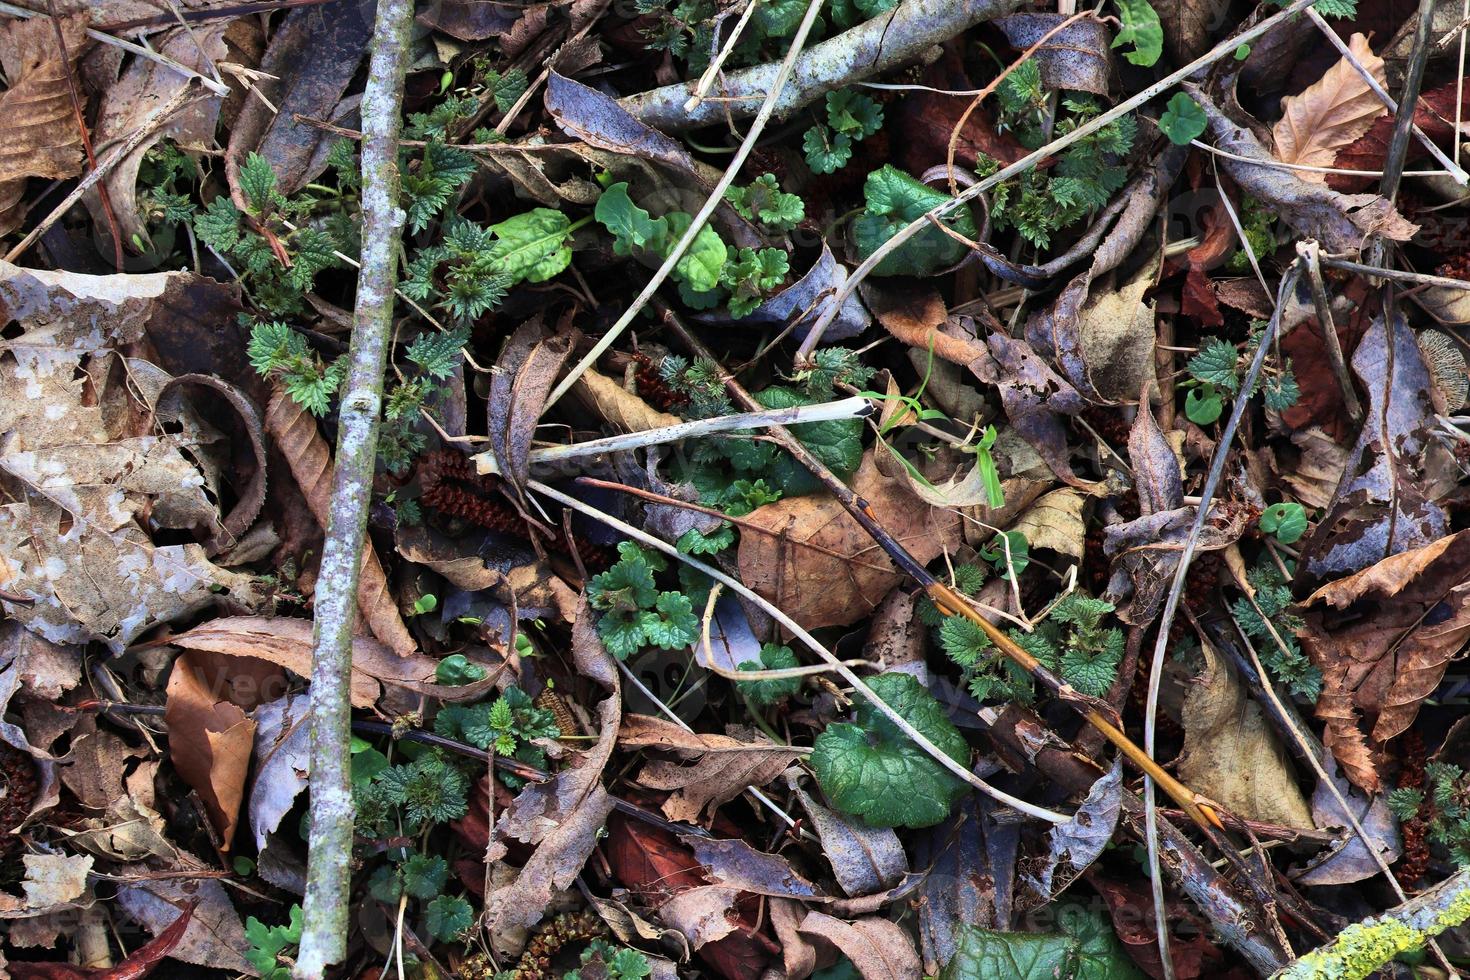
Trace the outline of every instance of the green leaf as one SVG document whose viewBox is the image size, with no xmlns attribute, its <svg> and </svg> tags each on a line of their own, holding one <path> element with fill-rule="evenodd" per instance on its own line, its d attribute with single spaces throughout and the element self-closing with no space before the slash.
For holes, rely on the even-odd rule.
<svg viewBox="0 0 1470 980">
<path fill-rule="evenodd" d="M 868 174 L 864 187 L 866 209 L 854 224 L 854 235 L 860 256 L 866 259 L 904 227 L 950 199 L 948 195 L 927 185 L 890 164 Z M 900 275 L 925 276 L 961 260 L 967 251 L 965 246 L 936 228 L 928 227 L 916 234 L 876 266 L 872 274 L 885 276 Z M 963 205 L 944 218 L 943 222 L 964 237 L 974 241 L 979 233 L 968 205 Z"/>
<path fill-rule="evenodd" d="M 1237 372 L 1238 353 L 1234 345 L 1220 338 L 1210 337 L 1202 343 L 1197 353 L 1186 362 L 1186 371 L 1198 381 L 1215 386 L 1233 394 L 1239 390 L 1240 381 Z"/>
<path fill-rule="evenodd" d="M 227 196 L 221 195 L 210 202 L 203 212 L 197 215 L 194 220 L 195 232 L 206 245 L 220 252 L 229 253 L 237 247 L 240 241 L 240 222 L 241 214 Z"/>
<path fill-rule="evenodd" d="M 486 675 L 486 669 L 481 665 L 471 661 L 462 654 L 451 654 L 440 661 L 436 667 L 435 680 L 437 684 L 449 686 L 459 686 L 482 680 Z"/>
<path fill-rule="evenodd" d="M 1009 530 L 996 535 L 989 544 L 979 550 L 980 557 L 989 562 L 1009 580 L 1009 568 L 1019 575 L 1029 564 L 1029 543 L 1022 532 L 1015 530 Z M 1007 544 L 1009 548 L 1009 563 L 1008 565 Z"/>
<path fill-rule="evenodd" d="M 1259 520 L 1261 530 L 1274 536 L 1282 544 L 1293 544 L 1303 536 L 1309 524 L 1305 509 L 1299 502 L 1279 502 L 1270 505 L 1263 510 Z"/>
<path fill-rule="evenodd" d="M 650 248 L 665 238 L 669 232 L 665 219 L 653 219 L 648 212 L 634 203 L 627 194 L 628 182 L 619 182 L 607 187 L 599 197 L 594 209 L 594 216 L 614 237 L 614 249 L 617 254 L 626 255 L 634 248 Z"/>
<path fill-rule="evenodd" d="M 1186 145 L 1204 133 L 1208 123 L 1206 115 L 1197 103 L 1184 93 L 1177 93 L 1170 99 L 1165 111 L 1158 120 L 1159 129 L 1176 145 Z"/>
<path fill-rule="evenodd" d="M 1134 967 L 1105 917 L 1076 906 L 1064 906 L 1057 912 L 1061 933 L 1023 933 L 994 931 L 963 923 L 958 926 L 956 951 L 939 976 L 939 980 L 990 980 L 1001 976 L 1010 980 L 1135 980 L 1143 975 Z"/>
<path fill-rule="evenodd" d="M 800 691 L 802 682 L 800 676 L 782 679 L 743 681 L 737 681 L 738 688 L 754 705 L 765 706 L 773 704 Z M 766 669 L 770 670 L 795 668 L 801 666 L 794 652 L 787 646 L 768 643 L 761 647 L 758 661 L 746 661 L 739 664 L 738 669 L 742 671 Z"/>
<path fill-rule="evenodd" d="M 692 528 L 679 537 L 676 543 L 678 550 L 684 554 L 699 555 L 715 554 L 731 546 L 735 540 L 734 528 L 727 522 L 707 534 L 696 528 Z"/>
<path fill-rule="evenodd" d="M 547 281 L 566 269 L 571 260 L 572 252 L 569 241 L 571 222 L 562 212 L 545 208 L 536 208 L 489 227 L 498 238 L 490 255 L 499 271 L 510 278 L 510 285 L 524 281 L 536 283 Z"/>
<path fill-rule="evenodd" d="M 658 597 L 654 610 L 643 613 L 641 623 L 647 644 L 668 650 L 685 648 L 693 644 L 699 637 L 699 619 L 693 614 L 691 598 L 678 592 L 663 592 Z"/>
<path fill-rule="evenodd" d="M 237 173 L 240 188 L 255 215 L 261 215 L 275 208 L 283 199 L 277 190 L 277 178 L 269 162 L 261 154 L 251 151 Z"/>
<path fill-rule="evenodd" d="M 674 267 L 674 273 L 698 293 L 717 288 L 728 256 L 727 246 L 714 229 L 704 225 Z M 692 222 L 692 216 L 683 212 L 671 212 L 663 217 L 668 222 L 670 247 L 684 235 Z"/>
<path fill-rule="evenodd" d="M 1206 383 L 1199 388 L 1191 388 L 1186 392 L 1185 413 L 1189 420 L 1199 425 L 1208 425 L 1217 421 L 1223 413 L 1223 402 L 1215 386 Z"/>
<path fill-rule="evenodd" d="M 402 874 L 403 888 L 410 897 L 425 901 L 430 900 L 442 892 L 448 877 L 449 868 L 446 859 L 437 855 L 413 854 L 402 864 Z"/>
<path fill-rule="evenodd" d="M 437 939 L 444 942 L 453 941 L 468 931 L 474 921 L 474 912 L 468 901 L 461 897 L 440 895 L 428 904 L 426 911 L 426 923 L 431 934 Z"/>
<path fill-rule="evenodd" d="M 861 140 L 877 132 L 883 122 L 883 112 L 881 106 L 872 98 L 849 88 L 843 88 L 829 92 L 826 96 L 827 121 L 832 130 L 848 135 L 854 140 Z"/>
<path fill-rule="evenodd" d="M 792 425 L 789 429 L 796 438 L 835 473 L 844 478 L 856 470 L 862 459 L 864 425 L 861 419 L 838 419 Z M 771 468 L 771 475 L 789 496 L 816 490 L 805 469 L 783 451 Z M 808 404 L 809 400 L 799 392 L 782 386 L 771 386 L 755 394 L 755 398 L 763 407 L 771 409 L 788 408 Z"/>
<path fill-rule="evenodd" d="M 1146 0 L 1115 0 L 1121 16 L 1122 28 L 1110 46 L 1115 49 L 1127 43 L 1134 44 L 1134 50 L 1124 53 L 1124 58 L 1134 65 L 1149 67 L 1157 63 L 1162 54 L 1163 30 L 1158 15 Z"/>
<path fill-rule="evenodd" d="M 826 126 L 819 124 L 807 130 L 803 137 L 803 148 L 808 165 L 816 174 L 831 174 L 846 165 L 852 157 L 852 140 L 848 135 L 839 133 L 835 134 Z"/>
<path fill-rule="evenodd" d="M 463 348 L 469 338 L 469 328 L 462 327 L 448 332 L 427 331 L 416 337 L 406 351 L 407 358 L 430 376 L 442 380 L 454 373 L 460 361 Z"/>
<path fill-rule="evenodd" d="M 875 827 L 926 827 L 944 820 L 955 802 L 966 793 L 967 784 L 939 764 L 866 700 L 855 708 L 854 723 L 832 723 L 816 740 L 810 762 L 819 783 L 833 805 Z M 959 764 L 968 766 L 969 748 L 963 736 L 949 720 L 941 706 L 910 673 L 887 673 L 867 679 L 869 687 L 904 719 Z"/>
</svg>

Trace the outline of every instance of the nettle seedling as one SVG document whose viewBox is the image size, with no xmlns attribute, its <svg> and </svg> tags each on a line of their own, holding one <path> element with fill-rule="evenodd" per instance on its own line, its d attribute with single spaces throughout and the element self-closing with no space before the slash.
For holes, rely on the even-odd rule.
<svg viewBox="0 0 1470 980">
<path fill-rule="evenodd" d="M 1054 235 L 1083 221 L 1109 202 L 1126 181 L 1129 172 L 1124 159 L 1133 147 L 1136 134 L 1136 118 L 1126 114 L 1060 152 L 1055 166 L 1046 171 L 1035 167 L 994 187 L 989 195 L 990 221 L 995 230 L 1015 229 L 1026 241 L 1040 249 L 1048 248 Z M 1000 130 L 1013 132 L 1023 146 L 1034 150 L 1047 142 L 1051 95 L 1044 87 L 1036 61 L 1028 60 L 1006 77 L 997 89 Z M 1070 94 L 1060 99 L 1060 113 L 1049 136 L 1064 136 L 1100 115 L 1103 107 L 1090 95 Z M 1000 161 L 981 154 L 975 171 L 982 179 L 1000 171 Z"/>
<path fill-rule="evenodd" d="M 1015 628 L 1006 634 L 1044 666 L 1082 693 L 1092 696 L 1105 695 L 1115 679 L 1124 648 L 1124 636 L 1120 628 L 1105 625 L 1106 618 L 1115 610 L 1111 603 L 1075 591 L 1061 598 L 1051 609 L 1049 616 L 1030 633 Z M 952 661 L 961 667 L 963 681 L 977 700 L 1017 700 L 1027 704 L 1035 699 L 1031 677 L 1008 659 L 999 657 L 992 641 L 975 623 L 961 616 L 945 617 L 939 628 L 940 644 Z"/>
<path fill-rule="evenodd" d="M 1206 338 L 1186 365 L 1187 378 L 1181 383 L 1186 389 L 1185 412 L 1189 419 L 1199 425 L 1213 424 L 1223 415 L 1226 395 L 1232 398 L 1240 391 L 1243 378 L 1266 324 L 1258 320 L 1252 322 L 1251 332 L 1244 351 L 1238 350 L 1234 344 L 1217 337 Z M 1289 360 L 1279 364 L 1269 355 L 1251 394 L 1262 393 L 1266 408 L 1280 412 L 1296 404 L 1301 395 Z"/>
<path fill-rule="evenodd" d="M 1278 683 L 1286 687 L 1293 696 L 1315 703 L 1321 693 L 1323 681 L 1321 672 L 1301 649 L 1295 633 L 1304 623 L 1292 610 L 1294 599 L 1281 571 L 1271 561 L 1264 561 L 1247 571 L 1247 579 L 1254 592 L 1254 604 L 1246 597 L 1237 598 L 1231 605 L 1232 615 L 1245 634 L 1251 638 L 1261 661 Z"/>
<path fill-rule="evenodd" d="M 341 212 L 341 198 L 324 201 L 305 192 L 288 199 L 278 191 L 277 176 L 264 156 L 251 152 L 239 169 L 238 180 L 246 208 L 242 212 L 226 194 L 215 198 L 194 220 L 195 232 L 204 244 L 238 263 L 242 283 L 259 309 L 276 316 L 296 314 L 304 309 L 304 294 L 312 289 L 317 273 L 340 264 L 334 253 L 343 246 L 338 237 L 309 223 L 320 208 Z"/>
</svg>

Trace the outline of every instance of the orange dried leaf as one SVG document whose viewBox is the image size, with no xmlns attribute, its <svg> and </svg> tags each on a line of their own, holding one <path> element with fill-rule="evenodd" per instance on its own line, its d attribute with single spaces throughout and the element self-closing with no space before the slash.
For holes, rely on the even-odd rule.
<svg viewBox="0 0 1470 980">
<path fill-rule="evenodd" d="M 1272 129 L 1276 155 L 1282 162 L 1321 167 L 1331 167 L 1338 152 L 1366 133 L 1376 119 L 1386 112 L 1386 108 L 1346 57 L 1330 67 L 1320 80 L 1299 94 L 1282 99 L 1283 116 Z M 1365 36 L 1355 33 L 1349 41 L 1349 49 L 1360 64 L 1382 85 L 1385 80 L 1384 60 L 1373 53 Z M 1302 171 L 1297 174 L 1303 179 L 1320 183 L 1326 181 L 1323 174 Z"/>
</svg>

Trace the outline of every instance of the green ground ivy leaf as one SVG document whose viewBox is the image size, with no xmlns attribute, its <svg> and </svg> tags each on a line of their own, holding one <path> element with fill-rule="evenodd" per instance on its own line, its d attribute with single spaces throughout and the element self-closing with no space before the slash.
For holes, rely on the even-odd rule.
<svg viewBox="0 0 1470 980">
<path fill-rule="evenodd" d="M 988 980 L 995 977 L 1005 977 L 1009 980 L 1053 980 L 1058 977 L 1073 980 L 1137 980 L 1142 976 L 1130 961 L 1109 924 L 1101 915 L 1073 906 L 1063 906 L 1058 913 L 1058 923 L 1063 931 L 1059 933 L 1025 933 L 999 932 L 962 924 L 958 927 L 956 952 L 939 976 L 939 980 Z"/>
<path fill-rule="evenodd" d="M 867 701 L 856 706 L 853 723 L 832 723 L 816 740 L 810 762 L 819 783 L 833 805 L 875 827 L 929 827 L 945 819 L 954 803 L 967 792 L 967 785 L 932 758 Z M 968 765 L 969 748 L 959 730 L 950 722 L 941 706 L 911 674 L 892 672 L 867 679 L 872 690 L 929 740 L 961 765 Z"/>
<path fill-rule="evenodd" d="M 1158 15 L 1146 0 L 1115 0 L 1121 16 L 1122 28 L 1110 46 L 1115 49 L 1130 42 L 1134 45 L 1134 50 L 1124 53 L 1124 58 L 1133 64 L 1146 67 L 1155 65 L 1162 55 L 1163 31 Z"/>
<path fill-rule="evenodd" d="M 1186 145 L 1204 133 L 1208 121 L 1204 112 L 1194 100 L 1184 93 L 1176 93 L 1170 100 L 1165 111 L 1158 120 L 1159 129 L 1176 145 Z"/>
<path fill-rule="evenodd" d="M 868 174 L 864 187 L 866 208 L 852 226 L 860 256 L 867 258 L 909 223 L 922 217 L 926 212 L 950 199 L 948 195 L 927 185 L 889 164 Z M 905 275 L 925 276 L 964 258 L 966 246 L 931 226 L 916 234 L 877 265 L 871 274 L 883 276 Z M 963 205 L 943 219 L 944 223 L 964 237 L 973 240 L 979 235 L 970 207 Z"/>
<path fill-rule="evenodd" d="M 715 230 L 706 225 L 700 229 L 693 241 L 675 266 L 674 272 L 695 292 L 703 292 L 715 289 L 719 284 L 728 254 L 727 246 Z M 672 212 L 664 216 L 669 226 L 668 244 L 670 248 L 684 235 L 692 222 L 692 216 L 683 212 Z"/>
<path fill-rule="evenodd" d="M 561 211 L 544 208 L 536 208 L 489 227 L 498 238 L 491 253 L 498 270 L 512 279 L 512 284 L 525 280 L 535 283 L 544 282 L 565 270 L 570 263 L 572 252 L 568 241 L 572 223 Z"/>
<path fill-rule="evenodd" d="M 648 211 L 636 205 L 627 194 L 628 182 L 620 182 L 611 185 L 600 195 L 594 209 L 594 216 L 614 237 L 614 251 L 620 255 L 627 255 L 632 248 L 653 248 L 668 235 L 668 225 L 664 219 L 653 219 Z"/>
</svg>

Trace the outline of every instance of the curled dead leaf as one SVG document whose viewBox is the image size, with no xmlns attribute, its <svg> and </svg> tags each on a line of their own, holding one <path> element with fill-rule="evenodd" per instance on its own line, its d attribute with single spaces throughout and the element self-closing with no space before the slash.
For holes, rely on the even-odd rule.
<svg viewBox="0 0 1470 980">
<path fill-rule="evenodd" d="M 272 393 L 265 417 L 266 429 L 281 450 L 315 518 L 324 529 L 330 517 L 333 469 L 330 452 L 312 416 L 277 387 Z M 370 540 L 364 539 L 362 546 L 361 567 L 357 595 L 359 610 L 375 637 L 401 656 L 411 656 L 419 646 L 407 629 L 389 588 L 387 578 Z"/>
</svg>

